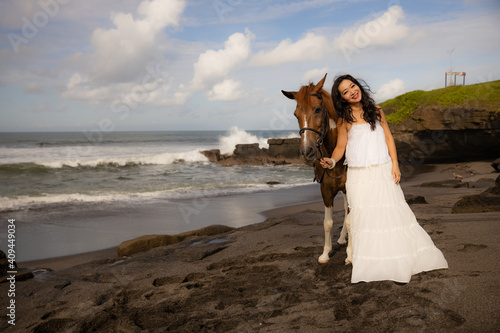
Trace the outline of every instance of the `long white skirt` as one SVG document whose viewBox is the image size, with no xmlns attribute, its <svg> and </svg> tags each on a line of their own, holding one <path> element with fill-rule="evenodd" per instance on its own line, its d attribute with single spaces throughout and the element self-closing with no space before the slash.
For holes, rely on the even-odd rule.
<svg viewBox="0 0 500 333">
<path fill-rule="evenodd" d="M 392 162 L 366 167 L 349 167 L 347 173 L 347 180 L 346 184 L 348 204 L 350 209 L 350 224 L 352 248 L 352 264 L 353 268 L 351 282 L 390 280 L 405 283 L 410 281 L 411 275 L 430 270 L 448 268 L 448 264 L 441 251 L 437 249 L 427 232 L 418 223 L 414 214 L 405 200 L 401 187 L 393 182 L 391 171 Z"/>
</svg>

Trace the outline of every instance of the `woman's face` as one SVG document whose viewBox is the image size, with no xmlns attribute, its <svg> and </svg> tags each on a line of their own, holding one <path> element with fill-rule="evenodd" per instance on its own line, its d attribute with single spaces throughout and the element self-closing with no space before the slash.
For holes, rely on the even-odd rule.
<svg viewBox="0 0 500 333">
<path fill-rule="evenodd" d="M 361 91 L 359 87 L 349 79 L 344 79 L 340 84 L 338 88 L 340 94 L 342 98 L 350 104 L 360 102 L 362 97 Z"/>
</svg>

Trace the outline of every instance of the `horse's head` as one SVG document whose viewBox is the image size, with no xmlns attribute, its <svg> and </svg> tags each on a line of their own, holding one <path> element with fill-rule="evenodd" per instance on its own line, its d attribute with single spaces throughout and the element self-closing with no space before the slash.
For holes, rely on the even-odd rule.
<svg viewBox="0 0 500 333">
<path fill-rule="evenodd" d="M 312 82 L 306 86 L 302 86 L 298 92 L 281 91 L 287 98 L 295 100 L 297 103 L 294 115 L 298 120 L 298 124 L 300 129 L 301 141 L 300 151 L 307 164 L 312 164 L 318 156 L 318 140 L 323 140 L 336 126 L 336 116 L 330 94 L 323 89 L 324 82 L 326 78 L 326 74 L 315 86 Z"/>
</svg>

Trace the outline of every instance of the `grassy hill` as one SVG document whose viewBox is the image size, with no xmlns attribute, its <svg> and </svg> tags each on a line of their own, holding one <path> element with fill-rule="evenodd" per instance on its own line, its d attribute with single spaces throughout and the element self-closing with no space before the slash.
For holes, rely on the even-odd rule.
<svg viewBox="0 0 500 333">
<path fill-rule="evenodd" d="M 465 108 L 470 108 L 500 112 L 500 80 L 483 83 L 463 86 L 454 86 L 428 91 L 417 90 L 403 94 L 379 104 L 387 115 L 387 121 L 390 123 L 398 123 L 404 119 L 411 116 L 416 108 L 422 108 L 431 105 L 438 105 L 444 108 L 462 106 Z"/>
</svg>

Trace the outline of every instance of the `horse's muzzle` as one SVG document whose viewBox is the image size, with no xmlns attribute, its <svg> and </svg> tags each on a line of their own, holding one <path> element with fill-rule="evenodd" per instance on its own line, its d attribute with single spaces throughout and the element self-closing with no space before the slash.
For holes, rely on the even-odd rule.
<svg viewBox="0 0 500 333">
<path fill-rule="evenodd" d="M 317 156 L 317 152 L 315 147 L 311 146 L 307 146 L 303 148 L 302 149 L 302 146 L 300 151 L 304 159 L 307 164 L 312 164 L 316 158 Z"/>
</svg>

